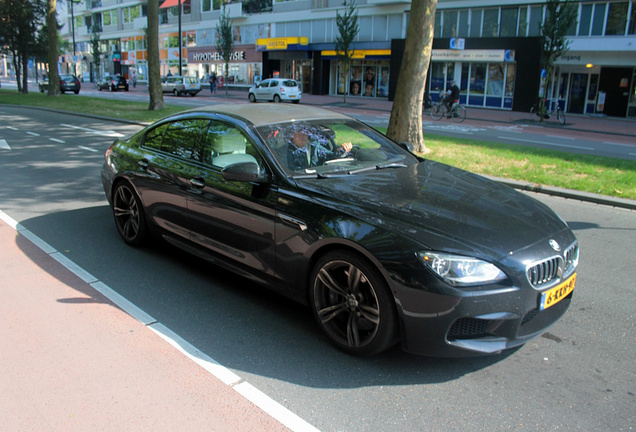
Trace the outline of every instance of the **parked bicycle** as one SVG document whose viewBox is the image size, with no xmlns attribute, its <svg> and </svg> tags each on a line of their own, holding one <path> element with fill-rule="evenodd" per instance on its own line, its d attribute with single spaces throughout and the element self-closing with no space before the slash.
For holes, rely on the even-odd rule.
<svg viewBox="0 0 636 432">
<path fill-rule="evenodd" d="M 546 99 L 545 101 L 545 113 L 542 119 L 546 120 L 552 118 L 552 116 L 556 116 L 557 119 L 562 126 L 566 123 L 566 119 L 563 111 L 558 103 L 552 103 Z M 531 119 L 535 121 L 541 121 L 541 117 L 539 105 L 538 101 L 530 110 Z M 553 106 L 551 110 L 547 108 L 550 104 Z"/>
<path fill-rule="evenodd" d="M 441 120 L 442 117 L 452 118 L 454 122 L 460 123 L 464 121 L 466 117 L 466 110 L 465 106 L 456 101 L 451 106 L 450 110 L 448 110 L 443 102 L 443 98 L 441 96 L 438 101 L 432 104 L 430 113 L 433 120 Z"/>
</svg>

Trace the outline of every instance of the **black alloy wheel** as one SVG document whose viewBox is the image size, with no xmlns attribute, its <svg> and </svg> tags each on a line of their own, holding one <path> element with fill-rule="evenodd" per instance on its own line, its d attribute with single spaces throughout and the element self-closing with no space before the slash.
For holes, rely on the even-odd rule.
<svg viewBox="0 0 636 432">
<path fill-rule="evenodd" d="M 374 267 L 355 254 L 342 251 L 335 251 L 326 255 L 319 260 L 312 273 L 310 289 L 310 302 L 314 315 L 323 331 L 337 347 L 348 354 L 362 356 L 376 354 L 392 346 L 397 340 L 397 328 L 395 306 L 385 282 Z"/>
<path fill-rule="evenodd" d="M 124 182 L 117 186 L 113 195 L 113 211 L 116 225 L 119 233 L 124 241 L 128 244 L 134 246 L 141 244 L 145 240 L 147 231 L 146 223 L 143 210 L 140 201 L 130 185 Z"/>
</svg>

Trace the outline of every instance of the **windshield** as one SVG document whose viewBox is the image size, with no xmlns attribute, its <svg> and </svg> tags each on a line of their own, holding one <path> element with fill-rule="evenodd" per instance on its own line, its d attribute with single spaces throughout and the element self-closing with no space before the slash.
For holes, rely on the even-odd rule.
<svg viewBox="0 0 636 432">
<path fill-rule="evenodd" d="M 263 126 L 257 129 L 266 144 L 270 147 L 270 151 L 288 175 L 293 177 L 312 176 L 320 176 L 334 174 L 356 174 L 377 169 L 409 166 L 418 162 L 415 156 L 403 149 L 375 130 L 355 120 L 318 120 L 292 122 Z"/>
</svg>

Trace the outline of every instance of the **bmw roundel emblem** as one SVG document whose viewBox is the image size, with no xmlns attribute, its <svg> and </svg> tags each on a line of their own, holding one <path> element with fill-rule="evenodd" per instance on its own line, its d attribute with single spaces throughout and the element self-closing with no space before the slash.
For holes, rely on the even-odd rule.
<svg viewBox="0 0 636 432">
<path fill-rule="evenodd" d="M 556 240 L 552 239 L 549 240 L 549 245 L 556 251 L 558 252 L 561 251 L 561 248 L 559 244 Z"/>
</svg>

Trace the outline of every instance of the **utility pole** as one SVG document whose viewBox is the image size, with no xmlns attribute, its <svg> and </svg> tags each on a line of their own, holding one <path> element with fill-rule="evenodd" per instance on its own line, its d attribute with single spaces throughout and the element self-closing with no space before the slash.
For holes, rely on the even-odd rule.
<svg viewBox="0 0 636 432">
<path fill-rule="evenodd" d="M 179 66 L 178 75 L 182 77 L 182 4 L 183 0 L 178 0 L 178 34 Z"/>
</svg>

